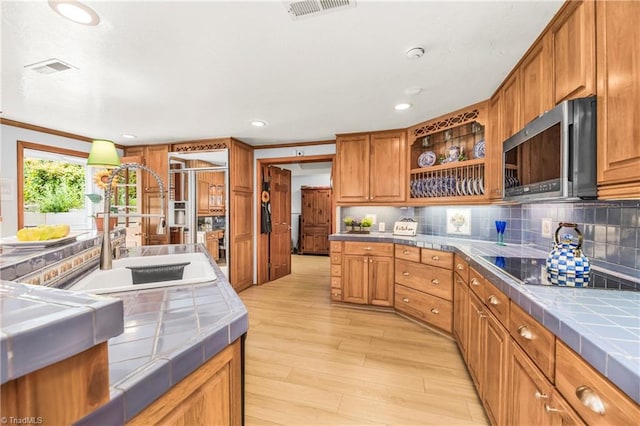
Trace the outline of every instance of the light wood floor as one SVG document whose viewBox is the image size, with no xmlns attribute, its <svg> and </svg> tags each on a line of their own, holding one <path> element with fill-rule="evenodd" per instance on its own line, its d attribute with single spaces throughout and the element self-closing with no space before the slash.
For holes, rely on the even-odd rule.
<svg viewBox="0 0 640 426">
<path fill-rule="evenodd" d="M 392 313 L 375 312 L 332 306 L 329 302 L 329 257 L 293 255 L 292 260 L 292 275 L 261 286 L 254 286 L 240 294 L 248 309 L 250 322 L 246 347 L 246 425 L 485 425 L 487 419 L 456 346 L 453 341 Z"/>
</svg>

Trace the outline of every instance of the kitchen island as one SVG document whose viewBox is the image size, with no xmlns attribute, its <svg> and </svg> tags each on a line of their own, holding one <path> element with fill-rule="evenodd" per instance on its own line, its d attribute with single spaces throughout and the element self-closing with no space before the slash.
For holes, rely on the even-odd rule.
<svg viewBox="0 0 640 426">
<path fill-rule="evenodd" d="M 123 424 L 130 421 L 141 424 L 181 416 L 185 419 L 194 419 L 194 411 L 204 422 L 209 414 L 200 410 L 204 406 L 216 411 L 215 415 L 231 424 L 239 424 L 242 420 L 242 376 L 244 336 L 249 328 L 246 308 L 214 261 L 209 257 L 217 276 L 216 280 L 206 283 L 109 294 L 105 296 L 84 295 L 63 290 L 76 279 L 58 283 L 59 289 L 25 285 L 5 281 L 2 286 L 26 288 L 46 301 L 47 293 L 54 293 L 62 299 L 66 294 L 70 299 L 84 297 L 119 306 L 120 310 L 111 310 L 113 318 L 102 317 L 96 324 L 120 324 L 120 330 L 108 340 L 108 401 L 82 418 L 76 419 L 75 424 Z M 124 256 L 148 256 L 185 253 L 208 253 L 202 245 L 145 246 L 122 251 Z M 2 361 L 14 357 L 8 345 L 2 344 Z M 47 326 L 46 318 L 38 326 L 36 313 L 29 320 L 35 328 Z M 11 378 L 5 371 L 7 364 L 3 362 L 3 382 Z M 226 402 L 212 401 L 210 395 L 220 395 Z M 3 309 L 2 316 L 11 314 L 10 310 Z M 37 413 L 26 413 L 25 416 L 42 416 Z M 59 361 L 58 357 L 50 360 L 50 364 Z M 9 271 L 10 267 L 6 262 L 2 265 Z M 45 359 L 47 351 L 40 348 Z M 174 405 L 170 405 L 166 398 L 170 398 Z M 3 297 L 3 307 L 8 299 Z M 164 408 L 158 410 L 158 402 Z M 21 257 L 20 263 L 28 262 Z"/>
<path fill-rule="evenodd" d="M 631 408 L 628 412 L 637 412 L 640 399 L 640 336 L 637 331 L 640 324 L 640 292 L 632 291 L 573 288 L 541 285 L 525 285 L 485 258 L 487 256 L 497 257 L 546 258 L 547 253 L 531 246 L 511 244 L 501 248 L 492 242 L 420 235 L 413 237 L 394 236 L 388 233 L 372 233 L 368 234 L 336 234 L 329 236 L 333 248 L 336 243 L 335 261 L 332 253 L 332 268 L 336 267 L 336 279 L 338 283 L 348 278 L 339 275 L 341 251 L 362 247 L 372 253 L 376 252 L 376 244 L 386 247 L 391 244 L 396 247 L 396 264 L 395 277 L 396 297 L 394 306 L 396 310 L 405 302 L 414 304 L 412 297 L 397 299 L 398 280 L 398 276 L 413 274 L 410 270 L 401 269 L 407 262 L 398 258 L 399 253 L 415 251 L 419 257 L 421 250 L 423 264 L 425 250 L 436 259 L 438 252 L 455 256 L 456 260 L 449 263 L 455 270 L 467 268 L 471 270 L 472 286 L 458 280 L 459 273 L 449 270 L 456 280 L 456 290 L 460 282 L 467 291 L 466 305 L 469 313 L 457 318 L 455 311 L 461 307 L 454 294 L 452 321 L 456 322 L 461 318 L 479 317 L 481 322 L 489 317 L 500 318 L 499 327 L 487 331 L 487 336 L 492 337 L 491 332 L 501 329 L 508 334 L 520 335 L 516 328 L 515 334 L 510 328 L 515 322 L 510 320 L 509 306 L 513 314 L 522 311 L 549 332 L 552 340 L 557 342 L 557 352 L 569 348 L 580 356 L 580 362 L 593 369 L 625 393 Z M 475 299 L 475 287 L 486 287 L 486 294 L 491 304 L 503 306 L 503 316 L 488 314 L 492 307 L 468 304 L 469 300 Z M 501 386 L 513 379 L 511 369 L 501 373 L 498 367 L 498 358 L 493 358 L 490 379 L 502 373 Z M 467 330 L 469 341 L 473 343 L 479 331 L 471 325 Z M 503 343 L 505 352 L 491 354 L 506 357 L 517 350 L 508 349 L 508 338 Z M 548 380 L 559 379 L 564 373 L 551 367 Z M 550 357 L 555 357 L 554 345 L 545 349 Z M 343 254 L 343 262 L 357 256 Z M 492 343 L 479 343 L 480 352 L 486 351 L 484 345 Z M 501 294 L 489 295 L 494 287 Z M 428 282 L 427 276 L 416 278 Z M 402 246 L 413 249 L 403 250 Z M 445 313 L 440 309 L 440 317 Z"/>
</svg>

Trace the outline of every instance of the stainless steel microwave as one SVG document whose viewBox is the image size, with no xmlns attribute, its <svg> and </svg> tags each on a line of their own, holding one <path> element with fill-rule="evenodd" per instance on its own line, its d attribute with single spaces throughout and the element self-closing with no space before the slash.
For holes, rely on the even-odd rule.
<svg viewBox="0 0 640 426">
<path fill-rule="evenodd" d="M 543 201 L 590 199 L 597 197 L 596 157 L 596 96 L 565 101 L 531 121 L 523 129 L 506 140 L 503 144 L 503 198 L 507 201 L 530 202 Z"/>
</svg>

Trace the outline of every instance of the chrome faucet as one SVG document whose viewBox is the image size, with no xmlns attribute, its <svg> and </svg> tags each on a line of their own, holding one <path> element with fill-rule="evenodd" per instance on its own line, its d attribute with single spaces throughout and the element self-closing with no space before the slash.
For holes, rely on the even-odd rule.
<svg viewBox="0 0 640 426">
<path fill-rule="evenodd" d="M 165 201 L 164 186 L 161 178 L 155 171 L 144 165 L 139 163 L 126 163 L 112 170 L 109 176 L 105 193 L 104 212 L 104 232 L 101 249 L 100 258 L 100 270 L 107 270 L 112 268 L 113 253 L 112 251 L 111 234 L 108 226 L 110 217 L 111 205 L 111 196 L 113 181 L 120 171 L 134 169 L 141 169 L 150 173 L 158 183 L 161 205 L 161 212 L 159 215 L 151 214 L 152 215 L 140 214 L 116 213 L 115 216 L 155 217 L 160 218 L 156 232 L 158 234 L 166 234 L 165 210 L 164 205 Z"/>
</svg>

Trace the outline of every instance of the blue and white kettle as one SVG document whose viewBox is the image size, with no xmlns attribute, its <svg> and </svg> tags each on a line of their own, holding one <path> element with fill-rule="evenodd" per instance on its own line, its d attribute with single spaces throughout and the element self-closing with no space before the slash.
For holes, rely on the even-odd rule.
<svg viewBox="0 0 640 426">
<path fill-rule="evenodd" d="M 577 224 L 573 223 L 560 223 L 555 232 L 554 240 L 555 244 L 546 261 L 547 277 L 551 284 L 561 286 L 586 287 L 589 281 L 590 264 L 589 260 L 582 252 L 583 235 L 579 230 Z M 564 228 L 573 228 L 574 231 L 578 238 L 578 243 L 574 243 L 574 236 L 570 234 L 564 234 L 561 241 L 559 237 L 560 231 Z"/>
</svg>

